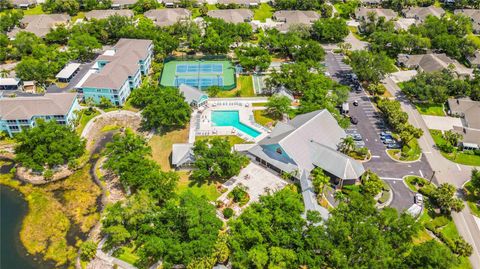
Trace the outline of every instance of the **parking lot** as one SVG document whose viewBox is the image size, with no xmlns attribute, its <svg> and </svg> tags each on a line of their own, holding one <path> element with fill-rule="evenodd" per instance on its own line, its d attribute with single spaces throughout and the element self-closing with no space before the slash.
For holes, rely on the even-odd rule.
<svg viewBox="0 0 480 269">
<path fill-rule="evenodd" d="M 386 153 L 386 147 L 381 138 L 380 133 L 389 131 L 387 125 L 382 117 L 381 113 L 377 111 L 374 105 L 363 89 L 356 91 L 352 89 L 348 98 L 349 108 L 349 116 L 357 118 L 358 124 L 353 124 L 345 131 L 351 135 L 360 134 L 361 140 L 370 151 L 372 156 L 371 160 L 364 163 L 365 168 L 371 170 L 376 173 L 390 185 L 393 192 L 393 199 L 390 206 L 402 210 L 409 208 L 413 203 L 413 194 L 405 185 L 401 180 L 404 175 L 415 175 L 427 178 L 431 177 L 433 173 L 431 168 L 423 155 L 419 162 L 407 163 L 402 163 L 392 160 Z M 351 68 L 342 61 L 344 56 L 327 51 L 326 60 L 327 71 L 335 81 L 349 86 L 352 82 L 348 79 Z M 353 105 L 354 100 L 358 102 L 357 106 Z M 357 142 L 357 146 L 361 146 L 362 143 Z"/>
</svg>

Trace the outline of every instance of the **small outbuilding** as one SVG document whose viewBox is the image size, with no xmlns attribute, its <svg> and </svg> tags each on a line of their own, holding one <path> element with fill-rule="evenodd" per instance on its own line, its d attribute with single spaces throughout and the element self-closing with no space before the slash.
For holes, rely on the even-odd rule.
<svg viewBox="0 0 480 269">
<path fill-rule="evenodd" d="M 68 63 L 56 76 L 57 80 L 60 82 L 64 82 L 68 83 L 79 70 L 80 64 L 78 63 Z"/>
<path fill-rule="evenodd" d="M 21 82 L 19 79 L 15 78 L 0 78 L 0 90 L 17 90 L 21 88 Z"/>
<path fill-rule="evenodd" d="M 184 143 L 182 144 L 173 144 L 172 147 L 172 156 L 171 160 L 172 166 L 178 169 L 183 167 L 187 167 L 192 165 L 194 161 L 193 144 L 189 143 Z"/>
<path fill-rule="evenodd" d="M 205 104 L 208 100 L 208 95 L 204 92 L 194 87 L 186 85 L 187 84 L 181 84 L 179 87 L 179 91 L 182 93 L 185 98 L 185 100 L 190 106 L 195 107 L 199 107 Z"/>
</svg>

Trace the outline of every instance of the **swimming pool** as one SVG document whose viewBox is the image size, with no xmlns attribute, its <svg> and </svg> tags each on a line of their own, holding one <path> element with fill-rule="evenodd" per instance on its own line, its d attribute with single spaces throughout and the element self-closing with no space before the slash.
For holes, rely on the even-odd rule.
<svg viewBox="0 0 480 269">
<path fill-rule="evenodd" d="M 219 127 L 231 126 L 248 135 L 255 138 L 261 134 L 260 132 L 240 122 L 239 117 L 239 110 L 233 110 L 231 111 L 211 111 L 211 120 L 214 126 L 221 126 Z"/>
</svg>

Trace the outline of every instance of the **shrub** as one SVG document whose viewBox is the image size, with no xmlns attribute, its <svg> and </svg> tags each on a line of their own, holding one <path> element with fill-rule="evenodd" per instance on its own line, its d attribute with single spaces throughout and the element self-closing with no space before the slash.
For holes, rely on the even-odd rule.
<svg viewBox="0 0 480 269">
<path fill-rule="evenodd" d="M 234 202 L 238 203 L 241 205 L 245 205 L 248 201 L 249 199 L 246 186 L 238 185 L 240 186 L 237 186 L 230 192 L 229 197 L 232 197 Z"/>
<path fill-rule="evenodd" d="M 233 216 L 234 212 L 232 208 L 225 208 L 223 211 L 223 216 L 227 219 L 231 218 Z"/>
<path fill-rule="evenodd" d="M 428 184 L 423 187 L 419 189 L 419 192 L 424 195 L 428 197 L 431 197 L 432 195 L 435 191 L 436 187 L 432 184 Z"/>
<path fill-rule="evenodd" d="M 97 244 L 94 242 L 90 240 L 83 242 L 80 247 L 81 255 L 81 259 L 84 261 L 89 261 L 93 259 L 95 257 L 97 248 Z"/>
<path fill-rule="evenodd" d="M 47 180 L 47 181 L 52 179 L 53 178 L 53 174 L 54 174 L 52 170 L 48 169 L 49 170 L 45 170 L 43 174 L 45 180 Z"/>
<path fill-rule="evenodd" d="M 448 224 L 449 223 L 449 219 L 447 217 L 443 216 L 439 216 L 432 220 L 431 222 L 435 228 L 439 228 L 444 226 Z"/>
</svg>

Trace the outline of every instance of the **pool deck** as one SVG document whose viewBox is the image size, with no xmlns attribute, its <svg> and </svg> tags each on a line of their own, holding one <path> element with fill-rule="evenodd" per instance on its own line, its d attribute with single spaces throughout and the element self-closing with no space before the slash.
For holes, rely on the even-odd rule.
<svg viewBox="0 0 480 269">
<path fill-rule="evenodd" d="M 267 136 L 270 131 L 269 129 L 255 122 L 253 116 L 253 110 L 259 109 L 257 107 L 253 107 L 251 102 L 246 101 L 233 100 L 229 101 L 208 101 L 208 106 L 202 111 L 197 111 L 195 115 L 196 123 L 194 124 L 195 128 L 195 135 L 198 136 L 225 135 L 235 135 L 249 142 L 257 142 Z M 219 126 L 213 126 L 211 119 L 212 111 L 233 111 L 231 110 L 239 111 L 239 122 L 261 133 L 261 134 L 254 138 L 233 127 Z"/>
</svg>

